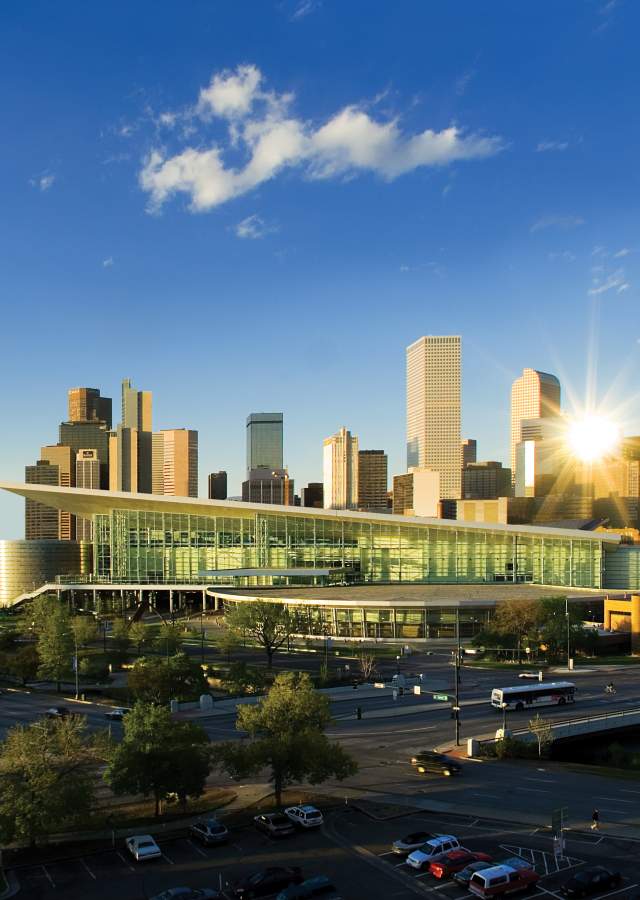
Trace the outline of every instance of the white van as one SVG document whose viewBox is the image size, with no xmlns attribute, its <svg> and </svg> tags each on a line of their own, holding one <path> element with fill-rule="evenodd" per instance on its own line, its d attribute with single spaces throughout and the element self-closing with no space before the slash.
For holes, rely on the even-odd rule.
<svg viewBox="0 0 640 900">
<path fill-rule="evenodd" d="M 418 849 L 409 854 L 406 860 L 406 864 L 416 869 L 420 869 L 426 865 L 427 867 L 440 856 L 453 850 L 463 849 L 460 844 L 459 840 L 454 836 L 450 835 L 438 835 L 427 841 Z"/>
</svg>

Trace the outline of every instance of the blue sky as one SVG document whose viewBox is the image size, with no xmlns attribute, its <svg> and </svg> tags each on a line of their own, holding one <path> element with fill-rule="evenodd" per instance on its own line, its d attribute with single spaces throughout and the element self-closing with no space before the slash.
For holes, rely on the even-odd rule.
<svg viewBox="0 0 640 900">
<path fill-rule="evenodd" d="M 627 433 L 640 432 L 638 399 L 640 354 L 638 192 L 638 5 L 630 0 L 536 0 L 532 2 L 300 0 L 86 4 L 7 0 L 0 12 L 0 68 L 2 103 L 0 255 L 2 419 L 7 426 L 0 448 L 0 477 L 22 481 L 24 465 L 36 460 L 40 445 L 55 442 L 69 385 L 97 386 L 117 401 L 122 376 L 153 392 L 156 427 L 194 427 L 200 431 L 201 494 L 207 471 L 226 467 L 236 494 L 244 466 L 244 419 L 250 411 L 281 410 L 285 413 L 285 458 L 298 487 L 321 476 L 321 440 L 344 423 L 360 436 L 361 447 L 387 449 L 392 473 L 404 470 L 404 348 L 423 333 L 463 335 L 463 436 L 478 438 L 480 458 L 508 459 L 509 384 L 525 365 L 557 373 L 579 403 L 596 356 L 598 396 L 619 408 Z M 24 526 L 20 500 L 0 497 L 0 537 L 20 537 Z"/>
</svg>

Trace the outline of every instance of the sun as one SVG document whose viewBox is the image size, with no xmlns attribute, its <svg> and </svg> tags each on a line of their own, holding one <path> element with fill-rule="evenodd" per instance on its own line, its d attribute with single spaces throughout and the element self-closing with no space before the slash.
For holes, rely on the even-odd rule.
<svg viewBox="0 0 640 900">
<path fill-rule="evenodd" d="M 567 442 L 573 454 L 584 462 L 596 462 L 610 453 L 618 446 L 620 439 L 620 427 L 606 417 L 598 415 L 589 415 L 579 419 L 575 419 L 569 423 L 567 435 Z"/>
</svg>

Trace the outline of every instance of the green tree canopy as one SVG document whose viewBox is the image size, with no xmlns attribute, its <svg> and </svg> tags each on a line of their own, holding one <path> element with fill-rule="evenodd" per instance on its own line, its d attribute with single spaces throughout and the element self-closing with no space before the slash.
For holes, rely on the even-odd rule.
<svg viewBox="0 0 640 900">
<path fill-rule="evenodd" d="M 225 607 L 225 622 L 228 628 L 235 633 L 246 635 L 263 648 L 266 654 L 269 668 L 271 668 L 274 654 L 286 643 L 295 630 L 295 624 L 296 620 L 286 605 L 259 600 L 250 603 L 240 602 Z"/>
<path fill-rule="evenodd" d="M 208 682 L 200 664 L 181 653 L 167 659 L 156 657 L 144 657 L 137 660 L 130 671 L 128 678 L 128 686 L 131 693 L 136 699 L 148 703 L 167 704 L 171 699 L 180 700 L 193 700 L 208 691 Z"/>
<path fill-rule="evenodd" d="M 40 660 L 39 676 L 56 682 L 58 691 L 60 690 L 61 682 L 72 670 L 75 643 L 68 609 L 55 596 L 43 595 L 32 602 L 30 612 L 37 641 L 37 649 Z"/>
<path fill-rule="evenodd" d="M 89 814 L 92 807 L 94 782 L 92 770 L 96 760 L 96 747 L 87 734 L 84 718 L 73 716 L 64 719 L 14 726 L 0 746 L 0 840 L 4 843 L 27 840 L 31 844 L 63 827 L 77 823 Z"/>
<path fill-rule="evenodd" d="M 18 678 L 23 686 L 29 681 L 35 679 L 38 673 L 40 666 L 40 658 L 36 647 L 32 644 L 27 644 L 22 646 L 13 654 L 8 658 L 8 672 Z"/>
<path fill-rule="evenodd" d="M 98 636 L 97 626 L 94 617 L 86 614 L 79 616 L 74 616 L 71 620 L 71 628 L 79 648 L 83 648 L 96 641 Z"/>
<path fill-rule="evenodd" d="M 145 625 L 140 621 L 130 623 L 128 630 L 128 635 L 131 642 L 136 646 L 139 655 L 145 643 L 149 642 L 153 635 Z"/>
<path fill-rule="evenodd" d="M 319 784 L 331 777 L 341 780 L 357 772 L 357 763 L 337 742 L 331 743 L 323 732 L 330 721 L 329 699 L 314 690 L 308 674 L 286 672 L 278 675 L 266 697 L 255 705 L 238 705 L 237 729 L 249 733 L 250 742 L 228 742 L 216 745 L 213 751 L 214 762 L 232 777 L 238 779 L 253 775 L 266 768 L 270 770 L 270 779 L 273 783 L 277 805 L 281 802 L 282 792 L 287 785 L 304 781 Z"/>
<path fill-rule="evenodd" d="M 158 653 L 162 653 L 168 656 L 174 655 L 180 651 L 183 641 L 183 635 L 179 626 L 165 621 L 155 633 L 154 640 L 154 648 Z"/>
<path fill-rule="evenodd" d="M 242 694 L 245 693 L 253 694 L 260 693 L 264 690 L 265 682 L 263 671 L 257 667 L 247 665 L 246 661 L 237 661 L 231 664 L 228 674 L 223 680 L 226 687 L 230 692 Z"/>
<path fill-rule="evenodd" d="M 171 793 L 176 793 L 184 805 L 190 797 L 196 797 L 202 794 L 210 768 L 210 753 L 208 736 L 202 727 L 190 722 L 175 722 L 167 708 L 138 702 L 124 720 L 124 735 L 121 743 L 113 749 L 105 776 L 106 780 L 116 794 L 140 794 L 145 797 L 153 796 L 155 801 L 155 815 L 159 815 L 161 802 Z"/>
</svg>

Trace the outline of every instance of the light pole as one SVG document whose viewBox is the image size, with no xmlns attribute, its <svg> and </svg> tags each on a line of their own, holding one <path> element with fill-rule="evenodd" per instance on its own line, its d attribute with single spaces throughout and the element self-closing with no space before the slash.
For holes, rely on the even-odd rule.
<svg viewBox="0 0 640 900">
<path fill-rule="evenodd" d="M 567 632 L 567 669 L 569 672 L 570 666 L 570 621 L 569 612 L 568 595 L 565 599 L 565 609 Z"/>
<path fill-rule="evenodd" d="M 503 716 L 503 724 L 502 722 L 503 739 L 506 735 L 507 713 L 508 704 L 505 701 L 501 705 Z"/>
<path fill-rule="evenodd" d="M 201 637 L 201 664 L 204 664 L 204 655 L 205 635 L 203 623 L 203 612 L 201 609 L 200 615 Z"/>
<path fill-rule="evenodd" d="M 74 643 L 74 660 L 75 682 L 75 700 L 79 700 L 79 668 L 78 649 L 77 636 L 74 630 L 70 633 L 73 635 Z"/>
<path fill-rule="evenodd" d="M 401 659 L 400 655 L 396 655 L 396 672 L 398 676 L 400 673 L 400 659 Z"/>
<path fill-rule="evenodd" d="M 459 695 L 460 679 L 460 660 L 461 654 L 460 631 L 460 613 L 459 606 L 456 610 L 456 629 L 457 645 L 455 657 L 455 705 L 453 709 L 455 721 L 455 736 L 456 746 L 460 745 L 460 699 Z"/>
</svg>

